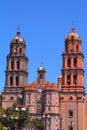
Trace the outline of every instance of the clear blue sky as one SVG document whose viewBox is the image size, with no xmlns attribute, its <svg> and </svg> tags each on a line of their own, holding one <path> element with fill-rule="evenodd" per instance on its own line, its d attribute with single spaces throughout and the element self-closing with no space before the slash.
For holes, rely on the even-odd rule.
<svg viewBox="0 0 87 130">
<path fill-rule="evenodd" d="M 16 35 L 17 27 L 19 24 L 20 26 L 21 36 L 26 40 L 27 48 L 27 55 L 29 59 L 28 67 L 29 75 L 28 79 L 28 83 L 30 83 L 35 80 L 36 80 L 37 74 L 37 69 L 41 64 L 42 61 L 44 66 L 45 67 L 47 72 L 46 75 L 46 79 L 51 82 L 57 83 L 57 79 L 59 75 L 61 75 L 62 62 L 62 58 L 61 54 L 64 49 L 64 37 L 69 33 L 70 33 L 72 25 L 72 21 L 74 21 L 74 27 L 76 28 L 76 32 L 81 36 L 83 44 L 82 43 L 83 48 L 83 52 L 85 56 L 84 62 L 85 72 L 85 87 L 87 91 L 87 0 L 71 0 L 73 1 L 67 0 L 1 0 L 0 3 L 0 92 L 2 92 L 5 84 L 5 75 L 4 71 L 6 70 L 6 57 L 9 52 L 10 48 L 10 42 L 12 38 Z"/>
</svg>

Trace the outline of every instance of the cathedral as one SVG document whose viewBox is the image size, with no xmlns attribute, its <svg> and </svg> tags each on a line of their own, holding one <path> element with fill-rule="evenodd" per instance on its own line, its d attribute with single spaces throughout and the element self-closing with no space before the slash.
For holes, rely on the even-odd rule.
<svg viewBox="0 0 87 130">
<path fill-rule="evenodd" d="M 30 85 L 27 81 L 28 77 L 28 58 L 26 55 L 26 41 L 21 37 L 20 32 L 21 31 L 18 31 L 15 37 L 11 40 L 10 45 L 10 50 L 6 58 L 7 60 L 6 68 L 5 73 L 5 83 L 4 90 L 2 94 L 2 107 L 6 109 L 7 107 L 12 106 L 12 104 L 16 101 L 20 100 L 22 104 L 29 108 L 29 112 L 31 117 L 34 118 L 44 119 L 45 121 L 45 126 L 44 130 L 87 130 L 87 99 L 84 84 L 84 55 L 82 51 L 82 41 L 79 35 L 76 33 L 75 28 L 72 28 L 70 33 L 65 37 L 64 42 L 64 50 L 62 53 L 62 59 L 61 76 L 58 77 L 58 82 L 57 84 L 48 82 L 46 79 L 46 69 L 41 65 L 37 70 L 37 76 L 35 81 L 33 81 Z"/>
</svg>

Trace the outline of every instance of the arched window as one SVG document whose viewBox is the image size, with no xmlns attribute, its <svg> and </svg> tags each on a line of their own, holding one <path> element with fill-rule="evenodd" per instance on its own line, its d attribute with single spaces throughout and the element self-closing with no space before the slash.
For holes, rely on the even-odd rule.
<svg viewBox="0 0 87 130">
<path fill-rule="evenodd" d="M 14 64 L 12 60 L 11 63 L 11 69 L 14 69 Z"/>
<path fill-rule="evenodd" d="M 71 84 L 71 76 L 69 75 L 67 75 L 67 84 Z"/>
<path fill-rule="evenodd" d="M 10 84 L 12 87 L 13 83 L 13 77 L 11 75 L 10 80 Z"/>
<path fill-rule="evenodd" d="M 77 65 L 77 58 L 74 58 L 74 67 L 78 66 Z"/>
<path fill-rule="evenodd" d="M 67 65 L 69 68 L 71 65 L 71 60 L 72 59 L 68 58 Z"/>
<path fill-rule="evenodd" d="M 22 48 L 19 48 L 19 52 L 21 55 L 22 51 Z"/>
<path fill-rule="evenodd" d="M 42 74 L 41 76 L 40 74 L 39 80 L 39 84 L 42 84 L 43 82 Z"/>
<path fill-rule="evenodd" d="M 68 113 L 69 113 L 69 117 L 72 118 L 73 116 L 73 110 L 69 110 Z"/>
<path fill-rule="evenodd" d="M 20 63 L 21 62 L 17 61 L 17 69 L 21 68 L 20 67 Z"/>
<path fill-rule="evenodd" d="M 16 83 L 16 85 L 19 85 L 19 77 L 17 76 L 15 77 Z"/>
<path fill-rule="evenodd" d="M 73 83 L 76 84 L 77 84 L 77 75 L 75 75 L 77 74 L 73 75 Z"/>
<path fill-rule="evenodd" d="M 78 45 L 76 45 L 76 52 L 78 52 Z"/>
<path fill-rule="evenodd" d="M 44 83 L 43 82 L 42 78 L 40 78 L 40 84 Z"/>
</svg>

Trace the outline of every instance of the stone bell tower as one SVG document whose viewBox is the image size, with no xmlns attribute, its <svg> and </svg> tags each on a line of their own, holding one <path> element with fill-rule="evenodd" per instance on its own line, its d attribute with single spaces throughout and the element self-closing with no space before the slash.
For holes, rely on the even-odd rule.
<svg viewBox="0 0 87 130">
<path fill-rule="evenodd" d="M 60 92 L 60 119 L 61 117 L 60 121 L 61 127 L 62 129 L 75 130 L 83 130 L 83 124 L 84 124 L 83 120 L 84 104 L 85 89 L 84 84 L 84 67 L 83 62 L 84 56 L 82 50 L 82 41 L 79 35 L 76 32 L 74 27 L 73 29 L 72 27 L 71 32 L 68 36 L 65 37 L 65 48 L 63 53 L 62 54 L 62 60 L 63 64 L 62 69 L 62 84 Z"/>
<path fill-rule="evenodd" d="M 10 44 L 10 51 L 8 55 L 7 56 L 7 64 L 5 73 L 6 75 L 6 79 L 5 84 L 4 91 L 2 95 L 2 107 L 5 108 L 12 105 L 16 100 L 17 102 L 18 97 L 18 95 L 21 99 L 23 95 L 22 96 L 22 91 L 24 87 L 24 86 L 27 82 L 28 72 L 27 66 L 28 62 L 28 58 L 26 56 L 26 43 L 24 39 L 20 36 L 20 32 L 18 31 L 16 35 L 12 40 Z"/>
<path fill-rule="evenodd" d="M 83 62 L 84 56 L 82 52 L 82 42 L 80 36 L 76 33 L 74 28 L 72 28 L 71 32 L 65 39 L 65 49 L 63 53 L 62 52 L 63 62 L 62 72 L 63 80 L 62 87 L 62 91 L 69 91 L 76 92 L 80 92 L 84 93 L 85 92 L 84 85 L 84 67 Z"/>
</svg>

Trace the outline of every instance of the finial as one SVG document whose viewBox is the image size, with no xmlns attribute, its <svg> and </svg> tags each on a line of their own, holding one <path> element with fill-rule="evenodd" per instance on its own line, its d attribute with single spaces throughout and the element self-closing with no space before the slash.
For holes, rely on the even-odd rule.
<svg viewBox="0 0 87 130">
<path fill-rule="evenodd" d="M 72 27 L 71 32 L 74 33 L 75 33 L 74 22 L 73 20 L 72 23 Z"/>
<path fill-rule="evenodd" d="M 18 25 L 17 28 L 17 35 L 20 35 L 20 25 Z"/>
<path fill-rule="evenodd" d="M 41 66 L 39 68 L 40 71 L 44 70 L 43 69 L 43 62 L 41 62 Z"/>
</svg>

